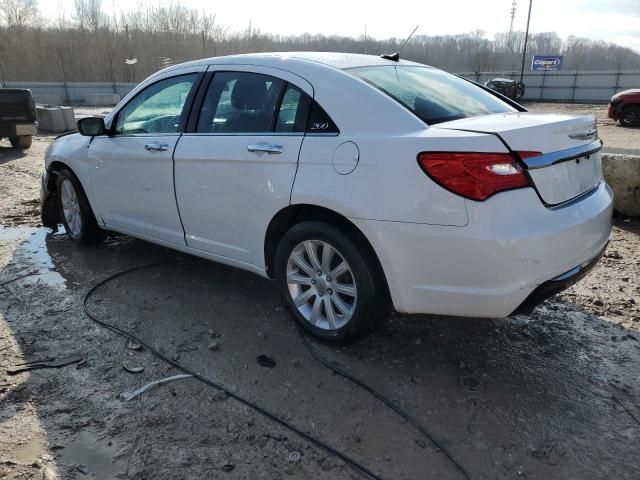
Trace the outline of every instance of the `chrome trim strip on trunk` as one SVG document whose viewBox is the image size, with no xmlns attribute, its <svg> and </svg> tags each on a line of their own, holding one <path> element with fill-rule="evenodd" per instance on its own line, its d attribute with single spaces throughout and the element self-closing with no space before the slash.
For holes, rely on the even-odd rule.
<svg viewBox="0 0 640 480">
<path fill-rule="evenodd" d="M 596 140 L 595 142 L 564 150 L 549 153 L 534 157 L 530 157 L 523 159 L 524 162 L 529 170 L 545 168 L 558 163 L 571 160 L 598 152 L 602 149 L 602 140 Z"/>
</svg>

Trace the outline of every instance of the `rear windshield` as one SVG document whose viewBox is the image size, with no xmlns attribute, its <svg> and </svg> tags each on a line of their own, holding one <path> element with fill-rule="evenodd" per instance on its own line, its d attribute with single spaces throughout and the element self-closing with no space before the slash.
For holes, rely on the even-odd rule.
<svg viewBox="0 0 640 480">
<path fill-rule="evenodd" d="M 467 81 L 442 71 L 426 67 L 402 66 L 376 66 L 346 69 L 347 72 L 365 81 L 390 96 L 415 114 L 427 124 L 431 125 L 453 120 L 496 113 L 516 112 L 514 108 L 487 92 Z"/>
</svg>

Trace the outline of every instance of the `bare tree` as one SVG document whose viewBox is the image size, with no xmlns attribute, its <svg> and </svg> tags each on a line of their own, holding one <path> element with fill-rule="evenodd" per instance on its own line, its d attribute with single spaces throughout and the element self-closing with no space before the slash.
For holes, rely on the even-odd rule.
<svg viewBox="0 0 640 480">
<path fill-rule="evenodd" d="M 39 19 L 39 14 L 37 0 L 0 0 L 0 16 L 7 25 L 8 30 L 17 31 L 21 31 L 38 23 Z"/>
<path fill-rule="evenodd" d="M 52 18 L 44 28 L 39 22 L 36 0 L 0 0 L 0 75 L 6 80 L 57 81 L 138 81 L 165 65 L 204 57 L 248 52 L 312 50 L 362 53 L 363 47 L 362 38 L 306 33 L 299 35 L 268 34 L 253 25 L 233 33 L 227 26 L 216 23 L 215 15 L 180 4 L 178 0 L 168 3 L 140 2 L 130 10 L 102 9 L 110 0 L 74 0 L 69 18 L 61 7 L 57 18 Z M 502 71 L 514 70 L 520 64 L 524 32 L 513 32 L 510 43 L 504 33 L 490 38 L 481 30 L 463 34 L 431 36 L 418 34 L 407 44 L 402 53 L 405 58 L 456 72 L 497 70 Z M 563 39 L 552 31 L 529 35 L 531 54 L 564 54 L 566 69 L 623 70 L 640 69 L 640 54 L 628 48 L 604 42 L 574 37 Z M 396 52 L 404 39 L 395 38 L 383 39 L 367 38 L 367 52 L 371 54 Z"/>
</svg>

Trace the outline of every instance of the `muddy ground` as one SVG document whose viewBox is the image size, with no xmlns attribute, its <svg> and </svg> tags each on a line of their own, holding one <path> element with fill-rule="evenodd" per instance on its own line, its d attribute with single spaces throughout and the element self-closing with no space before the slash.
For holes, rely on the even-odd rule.
<svg viewBox="0 0 640 480">
<path fill-rule="evenodd" d="M 284 310 L 272 283 L 256 276 L 122 236 L 112 237 L 96 248 L 78 248 L 61 233 L 53 234 L 38 225 L 38 192 L 43 153 L 52 137 L 39 136 L 25 154 L 9 150 L 6 142 L 0 143 L 0 458 L 0 478 L 15 479 L 225 479 L 353 479 L 366 478 L 330 454 L 225 395 L 190 378 L 157 387 L 126 403 L 120 396 L 154 380 L 181 373 L 144 350 L 129 349 L 127 340 L 93 323 L 83 312 L 82 299 L 92 285 L 112 274 L 136 265 L 178 260 L 183 262 L 136 271 L 102 287 L 88 303 L 97 316 L 135 332 L 167 355 L 262 406 L 354 458 L 385 479 L 465 478 L 439 447 L 359 387 L 338 376 L 312 358 Z M 337 350 L 313 343 L 319 353 L 375 387 L 422 422 L 473 479 L 640 479 L 640 220 L 618 219 L 608 252 L 593 273 L 576 286 L 538 308 L 532 316 L 497 320 L 397 315 L 375 335 L 351 347 Z M 6 369 L 21 362 L 80 354 L 87 361 L 60 368 L 8 375 Z M 259 365 L 255 358 L 264 354 L 276 361 L 273 369 Z M 124 365 L 145 368 L 141 373 L 128 373 Z"/>
</svg>

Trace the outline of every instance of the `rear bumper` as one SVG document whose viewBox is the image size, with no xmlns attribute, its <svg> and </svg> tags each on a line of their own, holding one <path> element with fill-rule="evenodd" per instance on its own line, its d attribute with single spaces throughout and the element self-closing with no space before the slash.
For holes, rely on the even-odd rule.
<svg viewBox="0 0 640 480">
<path fill-rule="evenodd" d="M 565 273 L 546 282 L 536 288 L 514 312 L 510 316 L 521 315 L 527 315 L 531 314 L 534 308 L 545 300 L 560 292 L 565 290 L 576 283 L 585 276 L 596 266 L 606 249 L 606 245 L 594 258 L 588 260 Z"/>
<path fill-rule="evenodd" d="M 353 219 L 371 242 L 379 258 L 386 276 L 395 309 L 407 313 L 425 313 L 474 317 L 506 317 L 518 309 L 536 289 L 598 256 L 608 242 L 612 225 L 612 191 L 603 181 L 593 192 L 576 202 L 559 208 L 550 209 L 543 206 L 533 189 L 529 188 L 500 193 L 484 202 L 467 202 L 470 223 L 464 227 L 456 227 Z M 557 282 L 549 285 L 561 287 Z"/>
<path fill-rule="evenodd" d="M 29 123 L 0 123 L 0 137 L 7 137 L 24 136 L 35 135 L 37 132 L 37 122 L 33 122 Z"/>
</svg>

